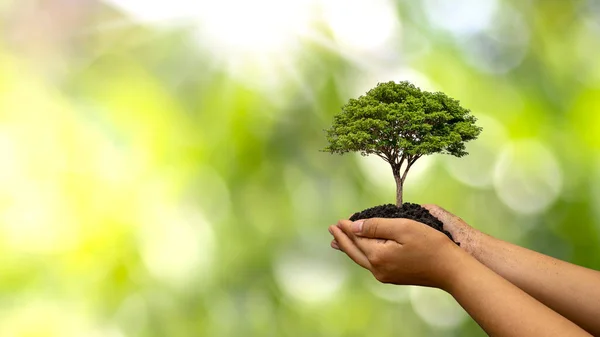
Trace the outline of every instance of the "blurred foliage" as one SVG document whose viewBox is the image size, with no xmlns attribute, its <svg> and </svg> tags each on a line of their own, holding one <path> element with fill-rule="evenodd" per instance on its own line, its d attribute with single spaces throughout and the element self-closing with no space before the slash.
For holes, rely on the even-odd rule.
<svg viewBox="0 0 600 337">
<path fill-rule="evenodd" d="M 600 179 L 600 5 L 598 1 L 384 1 L 297 0 L 284 2 L 198 1 L 145 2 L 132 0 L 72 1 L 7 0 L 0 5 L 0 336 L 483 336 L 483 332 L 449 297 L 436 289 L 384 286 L 329 247 L 328 225 L 356 211 L 394 200 L 394 182 L 380 158 L 332 155 L 318 151 L 326 146 L 325 129 L 346 100 L 364 93 L 378 82 L 408 80 L 427 90 L 442 90 L 474 113 L 484 130 L 478 140 L 467 144 L 468 158 L 423 157 L 413 168 L 405 188 L 406 201 L 441 204 L 488 234 L 591 268 L 600 269 Z"/>
</svg>

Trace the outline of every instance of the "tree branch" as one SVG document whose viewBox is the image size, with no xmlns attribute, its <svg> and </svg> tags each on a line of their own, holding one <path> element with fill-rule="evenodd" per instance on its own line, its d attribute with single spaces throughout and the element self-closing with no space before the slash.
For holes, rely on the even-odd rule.
<svg viewBox="0 0 600 337">
<path fill-rule="evenodd" d="M 388 146 L 387 148 L 386 146 L 386 153 L 390 159 L 390 163 L 394 162 L 395 164 L 395 153 L 394 149 Z"/>
<path fill-rule="evenodd" d="M 396 167 L 394 169 L 394 175 L 399 174 L 399 172 L 401 169 L 404 162 L 406 158 L 406 154 L 404 152 L 401 157 L 400 160 L 397 164 L 396 162 Z M 396 156 L 393 158 L 397 158 L 397 156 Z"/>
<path fill-rule="evenodd" d="M 423 155 L 414 155 L 414 156 L 409 163 L 410 163 L 410 167 L 411 166 L 415 163 L 417 159 L 418 159 Z"/>
<path fill-rule="evenodd" d="M 379 153 L 375 152 L 374 154 L 381 158 L 385 161 L 391 164 L 390 161 L 389 157 L 387 156 L 383 153 Z"/>
<path fill-rule="evenodd" d="M 422 155 L 416 155 L 412 156 L 409 156 L 406 169 L 405 169 L 403 174 L 401 178 L 403 184 L 406 178 L 407 174 L 409 170 L 412 166 Z"/>
</svg>

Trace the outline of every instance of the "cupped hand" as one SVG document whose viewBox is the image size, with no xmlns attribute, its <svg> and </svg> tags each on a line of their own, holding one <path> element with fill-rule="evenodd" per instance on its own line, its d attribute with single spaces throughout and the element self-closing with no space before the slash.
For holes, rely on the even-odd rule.
<svg viewBox="0 0 600 337">
<path fill-rule="evenodd" d="M 472 227 L 461 218 L 451 213 L 438 205 L 432 204 L 425 204 L 421 206 L 426 208 L 432 215 L 440 220 L 443 224 L 443 228 L 450 233 L 455 241 L 459 243 L 461 247 L 468 253 L 473 256 L 478 248 L 479 250 L 478 244 L 484 234 L 478 230 Z M 340 249 L 336 240 L 334 239 L 331 243 L 331 247 L 338 250 Z"/>
<path fill-rule="evenodd" d="M 346 220 L 340 220 L 337 225 L 330 226 L 329 230 L 336 240 L 331 244 L 336 246 L 358 264 L 372 272 L 376 279 L 384 283 L 390 283 L 402 285 L 415 285 L 436 287 L 444 289 L 449 286 L 455 268 L 460 262 L 460 254 L 466 254 L 442 233 L 428 226 L 409 219 L 390 219 L 374 218 L 353 222 Z"/>
<path fill-rule="evenodd" d="M 443 228 L 450 233 L 456 242 L 459 242 L 461 247 L 470 254 L 473 255 L 473 253 L 477 248 L 477 244 L 482 234 L 481 232 L 467 224 L 464 220 L 441 207 L 433 204 L 426 204 L 421 206 L 426 208 L 431 214 L 443 223 Z"/>
</svg>

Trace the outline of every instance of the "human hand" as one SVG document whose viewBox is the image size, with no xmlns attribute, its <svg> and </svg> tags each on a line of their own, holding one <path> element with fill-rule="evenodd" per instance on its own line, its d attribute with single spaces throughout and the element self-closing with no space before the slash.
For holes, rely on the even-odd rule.
<svg viewBox="0 0 600 337">
<path fill-rule="evenodd" d="M 460 246 L 472 255 L 472 253 L 475 249 L 480 238 L 484 234 L 467 224 L 464 220 L 441 207 L 434 204 L 425 204 L 421 206 L 426 208 L 431 214 L 442 222 L 444 230 L 448 231 L 456 242 L 460 243 Z M 339 250 L 339 246 L 335 238 L 331 243 L 332 248 Z"/>
<path fill-rule="evenodd" d="M 483 233 L 467 224 L 464 220 L 441 207 L 433 204 L 426 204 L 421 206 L 426 208 L 431 214 L 443 223 L 443 228 L 450 233 L 456 242 L 459 242 L 461 247 L 470 254 L 473 255 L 474 251 L 478 249 L 477 246 Z"/>
<path fill-rule="evenodd" d="M 402 285 L 416 285 L 434 287 L 445 289 L 450 286 L 451 280 L 455 269 L 460 262 L 460 254 L 466 254 L 444 234 L 430 227 L 408 219 L 389 219 L 376 218 L 352 222 L 348 220 L 340 220 L 337 225 L 330 226 L 329 230 L 334 237 L 340 250 L 347 254 L 353 261 L 372 272 L 376 279 L 384 283 L 390 283 Z"/>
</svg>

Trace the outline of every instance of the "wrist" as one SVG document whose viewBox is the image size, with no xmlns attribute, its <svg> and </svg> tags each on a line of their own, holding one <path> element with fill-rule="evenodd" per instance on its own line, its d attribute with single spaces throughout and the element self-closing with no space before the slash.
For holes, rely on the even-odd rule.
<svg viewBox="0 0 600 337">
<path fill-rule="evenodd" d="M 464 234 L 461 241 L 459 241 L 460 247 L 470 255 L 476 257 L 480 250 L 483 245 L 482 243 L 485 239 L 486 235 L 478 230 L 474 229 L 475 228 L 470 227 Z"/>
<path fill-rule="evenodd" d="M 455 245 L 446 252 L 444 261 L 442 264 L 442 273 L 441 282 L 439 282 L 439 288 L 451 294 L 453 290 L 461 281 L 462 275 L 468 271 L 472 262 L 476 261 L 469 253 Z"/>
<path fill-rule="evenodd" d="M 500 277 L 475 258 L 465 252 L 463 256 L 454 264 L 454 270 L 445 287 L 443 290 L 453 297 L 460 303 L 473 296 L 477 292 L 491 293 L 497 286 L 490 283 L 493 278 L 506 281 Z"/>
</svg>

